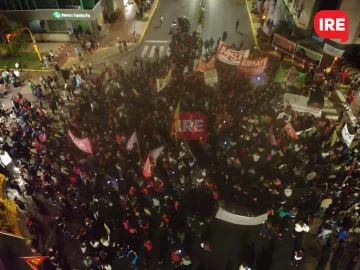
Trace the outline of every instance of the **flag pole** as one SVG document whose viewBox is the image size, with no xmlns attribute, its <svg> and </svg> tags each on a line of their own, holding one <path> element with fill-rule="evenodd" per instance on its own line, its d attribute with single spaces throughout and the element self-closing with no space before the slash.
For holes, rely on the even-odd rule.
<svg viewBox="0 0 360 270">
<path fill-rule="evenodd" d="M 139 160 L 141 163 L 141 155 L 138 141 L 137 139 L 137 145 L 139 156 Z"/>
</svg>

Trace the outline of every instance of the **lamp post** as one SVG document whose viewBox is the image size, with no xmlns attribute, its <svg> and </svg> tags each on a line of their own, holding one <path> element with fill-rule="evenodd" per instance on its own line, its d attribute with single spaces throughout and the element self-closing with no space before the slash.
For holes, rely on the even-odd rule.
<svg viewBox="0 0 360 270">
<path fill-rule="evenodd" d="M 42 58 L 38 49 L 38 47 L 36 43 L 36 40 L 31 31 L 29 28 L 23 28 L 19 29 L 15 31 L 14 32 L 14 33 L 19 32 L 25 30 L 28 32 L 32 40 L 34 49 L 37 54 L 40 61 L 42 61 Z"/>
<path fill-rule="evenodd" d="M 338 58 L 336 57 L 335 56 L 331 65 L 331 69 L 332 69 L 334 65 Z"/>
</svg>

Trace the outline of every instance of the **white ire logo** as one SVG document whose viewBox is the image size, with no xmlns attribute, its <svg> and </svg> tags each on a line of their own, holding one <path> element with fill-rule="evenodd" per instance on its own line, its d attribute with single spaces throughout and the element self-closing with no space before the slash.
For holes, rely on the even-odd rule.
<svg viewBox="0 0 360 270">
<path fill-rule="evenodd" d="M 335 20 L 331 18 L 320 18 L 320 30 L 323 31 L 345 31 L 345 18 L 336 18 Z M 335 29 L 334 27 L 335 25 Z"/>
</svg>

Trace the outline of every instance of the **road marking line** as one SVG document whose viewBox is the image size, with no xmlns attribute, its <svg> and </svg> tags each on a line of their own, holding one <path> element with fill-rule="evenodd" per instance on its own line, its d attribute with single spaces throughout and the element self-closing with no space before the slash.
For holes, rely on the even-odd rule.
<svg viewBox="0 0 360 270">
<path fill-rule="evenodd" d="M 335 113 L 336 115 L 337 111 L 336 109 L 331 109 L 323 108 L 323 112 L 328 113 Z"/>
<path fill-rule="evenodd" d="M 336 115 L 325 115 L 325 118 L 329 120 L 338 120 L 338 116 Z"/>
<path fill-rule="evenodd" d="M 144 42 L 149 43 L 168 43 L 171 41 L 166 40 L 168 41 L 160 40 L 147 40 Z"/>
<path fill-rule="evenodd" d="M 147 53 L 149 46 L 146 45 L 143 50 L 141 56 L 141 58 L 144 58 L 146 53 Z"/>
<path fill-rule="evenodd" d="M 155 54 L 155 52 L 156 46 L 152 46 L 150 51 L 149 58 L 153 58 Z"/>
<path fill-rule="evenodd" d="M 161 57 L 163 54 L 164 50 L 164 46 L 160 46 L 159 49 L 159 56 Z"/>
</svg>

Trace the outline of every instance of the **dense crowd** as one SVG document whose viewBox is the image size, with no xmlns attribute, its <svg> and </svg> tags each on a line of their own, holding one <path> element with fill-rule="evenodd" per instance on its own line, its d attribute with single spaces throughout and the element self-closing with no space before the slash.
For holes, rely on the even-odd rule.
<svg viewBox="0 0 360 270">
<path fill-rule="evenodd" d="M 342 118 L 337 122 L 321 121 L 310 114 L 300 113 L 288 107 L 275 110 L 272 101 L 286 90 L 272 80 L 271 67 L 260 83 L 255 84 L 251 77 L 239 74 L 235 68 L 220 62 L 216 63 L 219 81 L 215 86 L 205 85 L 202 73 L 194 71 L 194 59 L 204 48 L 208 59 L 215 53 L 214 39 L 203 42 L 194 34 L 174 33 L 171 44 L 171 55 L 152 62 L 135 57 L 132 70 L 127 74 L 119 64 L 108 67 L 99 74 L 93 73 L 91 64 L 58 70 L 55 75 L 39 79 L 40 85 L 29 81 L 29 86 L 39 101 L 40 106 L 32 104 L 21 95 L 13 99 L 13 123 L 1 126 L 3 140 L 2 149 L 20 164 L 21 177 L 12 178 L 7 187 L 17 191 L 16 202 L 20 211 L 26 214 L 27 227 L 33 238 L 28 243 L 34 253 L 46 254 L 51 264 L 58 269 L 67 269 L 63 250 L 58 250 L 56 245 L 44 251 L 44 225 L 35 216 L 40 206 L 57 209 L 53 222 L 61 234 L 77 243 L 84 265 L 89 269 L 150 269 L 154 266 L 166 269 L 211 269 L 212 243 L 212 229 L 213 217 L 219 207 L 244 215 L 253 216 L 269 213 L 264 225 L 259 227 L 259 236 L 266 238 L 294 238 L 294 256 L 290 264 L 298 266 L 306 252 L 302 244 L 302 232 L 308 232 L 315 219 L 321 220 L 318 238 L 325 239 L 338 249 L 345 246 L 351 234 L 359 231 L 358 147 L 347 147 L 339 134 L 346 121 Z M 200 111 L 208 117 L 208 139 L 206 144 L 177 140 L 172 131 L 172 120 L 179 101 L 182 111 Z M 88 155 L 78 150 L 67 135 L 69 129 L 77 138 L 90 138 L 93 155 Z M 172 83 L 158 94 L 155 89 L 155 79 L 164 77 L 171 68 L 173 73 Z M 148 153 L 165 146 L 151 161 L 151 178 L 145 178 L 142 172 Z M 52 92 L 49 104 L 53 116 L 43 108 L 43 90 Z M 297 132 L 302 130 L 295 141 L 283 128 L 289 122 Z M 60 119 L 54 120 L 59 106 L 65 106 L 64 99 L 68 100 L 69 113 L 61 113 Z M 252 257 L 241 261 L 240 269 L 253 269 Z M 350 257 L 348 265 L 355 264 L 359 246 Z M 302 198 L 294 197 L 294 190 L 306 190 Z M 130 149 L 128 143 L 133 134 L 137 137 Z M 242 48 L 243 44 L 233 44 L 232 48 Z M 184 74 L 185 66 L 190 71 Z M 333 260 L 332 266 L 340 261 Z"/>
</svg>

